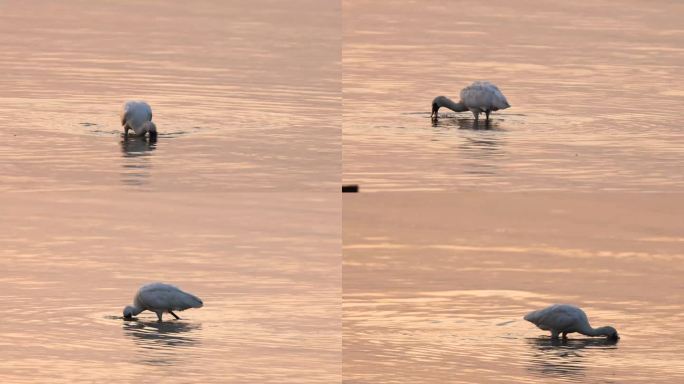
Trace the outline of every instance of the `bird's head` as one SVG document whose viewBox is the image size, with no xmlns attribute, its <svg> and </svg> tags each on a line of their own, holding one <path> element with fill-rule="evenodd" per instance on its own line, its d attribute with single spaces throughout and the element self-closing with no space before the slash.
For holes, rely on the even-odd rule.
<svg viewBox="0 0 684 384">
<path fill-rule="evenodd" d="M 431 117 L 436 118 L 438 117 L 438 112 L 439 108 L 443 105 L 442 101 L 446 98 L 443 96 L 439 96 L 435 98 L 434 97 L 432 104 L 432 106 Z"/>
<path fill-rule="evenodd" d="M 124 318 L 129 319 L 133 316 L 141 312 L 134 307 L 129 305 L 124 308 L 123 313 Z"/>
<path fill-rule="evenodd" d="M 617 340 L 620 338 L 616 329 L 610 326 L 606 326 L 601 328 L 602 332 L 602 334 L 606 336 L 608 340 Z"/>
<path fill-rule="evenodd" d="M 151 141 L 152 140 L 156 140 L 157 136 L 157 132 L 156 125 L 151 121 L 149 121 L 144 123 L 143 127 L 145 132 L 148 132 Z"/>
</svg>

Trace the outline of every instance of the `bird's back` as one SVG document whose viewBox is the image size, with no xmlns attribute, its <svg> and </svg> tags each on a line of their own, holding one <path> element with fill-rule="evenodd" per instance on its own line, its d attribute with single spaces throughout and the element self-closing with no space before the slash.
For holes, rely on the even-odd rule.
<svg viewBox="0 0 684 384">
<path fill-rule="evenodd" d="M 190 308 L 199 308 L 203 306 L 203 302 L 197 297 L 189 293 L 183 291 L 172 285 L 161 283 L 153 283 L 141 287 L 135 298 L 135 304 L 139 307 L 148 309 L 169 310 L 177 310 L 181 311 Z"/>
<path fill-rule="evenodd" d="M 152 110 L 148 103 L 144 101 L 127 101 L 123 107 L 121 115 L 122 125 L 126 125 L 126 124 L 136 132 L 136 134 L 140 134 L 142 130 L 142 127 L 145 122 L 151 121 L 152 117 Z"/>
<path fill-rule="evenodd" d="M 477 81 L 469 86 L 461 90 L 460 95 L 461 100 L 468 108 L 472 108 L 484 110 L 496 110 L 508 108 L 510 106 L 503 94 L 496 85 L 486 81 Z"/>
<path fill-rule="evenodd" d="M 555 304 L 546 308 L 531 312 L 524 316 L 524 320 L 530 321 L 541 329 L 548 330 L 552 329 L 561 331 L 574 329 L 577 324 L 587 321 L 586 314 L 579 308 L 575 306 L 566 304 Z"/>
</svg>

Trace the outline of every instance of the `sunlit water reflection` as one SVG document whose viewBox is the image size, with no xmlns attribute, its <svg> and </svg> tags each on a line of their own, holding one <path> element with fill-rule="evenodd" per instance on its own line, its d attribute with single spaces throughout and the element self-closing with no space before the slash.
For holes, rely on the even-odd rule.
<svg viewBox="0 0 684 384">
<path fill-rule="evenodd" d="M 0 163 L 0 191 L 57 191 L 108 190 L 261 191 L 279 190 L 338 191 L 340 172 L 341 112 L 339 4 L 300 0 L 285 4 L 274 0 L 176 3 L 102 3 L 85 8 L 77 1 L 46 3 L 3 2 L 0 6 Z M 138 163 L 120 156 L 120 109 L 126 99 L 147 99 L 160 133 L 157 148 Z M 131 166 L 146 167 L 145 174 L 129 170 Z"/>
<path fill-rule="evenodd" d="M 354 383 L 376 382 L 380 383 L 509 382 L 536 383 L 559 382 L 678 382 L 684 379 L 684 365 L 679 357 L 684 349 L 684 315 L 681 310 L 684 269 L 680 220 L 682 214 L 677 196 L 662 195 L 526 193 L 439 193 L 423 192 L 362 194 L 344 198 L 343 329 L 345 382 Z M 615 325 L 622 338 L 616 343 L 572 333 L 567 341 L 551 341 L 548 333 L 521 319 L 528 312 L 556 302 L 574 303 L 585 310 L 593 326 Z"/>
<path fill-rule="evenodd" d="M 678 80 L 684 76 L 684 35 L 679 16 L 684 10 L 684 4 L 675 1 L 654 5 L 635 1 L 619 4 L 609 1 L 558 4 L 541 1 L 515 2 L 502 1 L 471 3 L 432 1 L 412 2 L 408 1 L 344 1 L 343 56 L 344 62 L 343 153 L 344 183 L 361 185 L 362 191 L 475 190 L 509 191 L 550 190 L 594 191 L 599 190 L 667 191 L 684 189 L 679 155 L 684 151 L 681 104 L 684 93 Z M 491 131 L 482 123 L 474 128 L 472 114 L 441 110 L 437 124 L 429 120 L 430 104 L 434 96 L 443 95 L 458 99 L 459 90 L 475 80 L 489 80 L 500 86 L 513 108 L 493 113 Z M 498 151 L 490 151 L 491 145 L 473 145 L 496 142 Z"/>
<path fill-rule="evenodd" d="M 0 280 L 3 322 L 0 332 L 0 383 L 133 382 L 145 382 L 161 376 L 188 383 L 328 383 L 340 381 L 340 322 L 341 312 L 340 271 L 340 206 L 337 198 L 316 193 L 272 194 L 203 194 L 139 192 L 116 196 L 106 193 L 34 194 L 6 193 L 0 206 Z M 155 314 L 145 310 L 133 320 L 121 319 L 124 306 L 130 304 L 139 285 L 153 281 L 171 282 L 201 297 L 205 307 L 178 312 L 181 321 L 166 315 L 163 323 L 157 323 Z"/>
</svg>

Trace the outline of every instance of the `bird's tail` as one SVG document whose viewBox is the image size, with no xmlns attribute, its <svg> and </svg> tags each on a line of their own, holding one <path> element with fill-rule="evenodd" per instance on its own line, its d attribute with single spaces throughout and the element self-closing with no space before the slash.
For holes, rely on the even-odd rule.
<svg viewBox="0 0 684 384">
<path fill-rule="evenodd" d="M 202 300 L 195 296 L 191 294 L 188 294 L 189 298 L 189 303 L 192 308 L 200 308 L 204 305 L 203 304 Z"/>
<path fill-rule="evenodd" d="M 510 104 L 508 102 L 505 98 L 503 96 L 501 100 L 495 100 L 494 103 L 494 107 L 495 107 L 500 110 L 510 108 Z"/>
<path fill-rule="evenodd" d="M 525 320 L 533 323 L 537 323 L 536 322 L 538 316 L 537 312 L 539 311 L 534 311 L 527 314 L 522 318 Z"/>
</svg>

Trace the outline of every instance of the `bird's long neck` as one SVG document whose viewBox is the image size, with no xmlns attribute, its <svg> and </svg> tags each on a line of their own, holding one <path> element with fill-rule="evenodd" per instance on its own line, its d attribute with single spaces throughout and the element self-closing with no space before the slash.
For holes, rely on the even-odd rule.
<svg viewBox="0 0 684 384">
<path fill-rule="evenodd" d="M 466 106 L 461 102 L 456 103 L 450 99 L 446 98 L 442 100 L 441 107 L 444 107 L 456 112 L 463 112 L 468 110 Z"/>
<path fill-rule="evenodd" d="M 610 331 L 604 327 L 593 328 L 590 324 L 586 323 L 579 332 L 580 333 L 589 336 L 608 336 L 610 335 Z"/>
<path fill-rule="evenodd" d="M 135 305 L 132 305 L 132 314 L 133 316 L 137 315 L 143 311 L 143 308 L 141 308 Z"/>
</svg>

